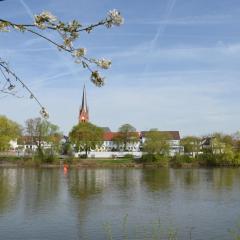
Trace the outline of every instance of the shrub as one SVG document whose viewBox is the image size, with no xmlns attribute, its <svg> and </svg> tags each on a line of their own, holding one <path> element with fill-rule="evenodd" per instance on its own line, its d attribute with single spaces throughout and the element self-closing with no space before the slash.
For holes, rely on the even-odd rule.
<svg viewBox="0 0 240 240">
<path fill-rule="evenodd" d="M 52 163 L 56 160 L 56 156 L 53 150 L 51 149 L 44 149 L 46 150 L 40 149 L 42 150 L 37 151 L 35 156 L 33 157 L 37 160 L 39 160 L 43 163 Z"/>
<path fill-rule="evenodd" d="M 131 154 L 126 154 L 125 153 L 124 158 L 129 159 L 133 159 L 133 155 Z"/>
<path fill-rule="evenodd" d="M 219 164 L 220 160 L 220 156 L 218 155 L 214 155 L 211 153 L 204 153 L 200 155 L 199 155 L 197 159 L 201 162 L 200 163 L 204 164 L 205 165 L 211 166 L 215 166 Z"/>
<path fill-rule="evenodd" d="M 238 152 L 236 153 L 235 154 L 233 160 L 233 165 L 235 166 L 239 166 L 240 164 L 240 153 Z"/>
<path fill-rule="evenodd" d="M 178 154 L 172 158 L 173 163 L 181 164 L 182 163 L 192 163 L 194 160 L 195 159 L 187 155 L 182 155 Z"/>
<path fill-rule="evenodd" d="M 162 165 L 160 166 L 164 166 L 168 165 L 169 158 L 167 156 L 159 154 L 144 154 L 140 160 L 140 162 L 145 163 L 154 163 Z"/>
</svg>

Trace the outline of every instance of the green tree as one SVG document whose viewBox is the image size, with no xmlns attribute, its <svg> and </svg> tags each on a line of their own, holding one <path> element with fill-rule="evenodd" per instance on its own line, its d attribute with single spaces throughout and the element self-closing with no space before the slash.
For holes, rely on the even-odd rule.
<svg viewBox="0 0 240 240">
<path fill-rule="evenodd" d="M 170 146 L 169 144 L 170 136 L 166 133 L 161 132 L 156 130 L 150 130 L 150 131 L 146 133 L 145 137 L 146 139 L 143 145 L 143 150 L 148 153 L 151 154 L 159 154 L 164 156 L 168 156 L 169 154 L 169 150 Z"/>
<path fill-rule="evenodd" d="M 215 133 L 211 135 L 211 141 L 210 148 L 208 152 L 212 155 L 212 157 L 214 164 L 221 165 L 230 165 L 237 161 L 237 159 L 235 159 L 234 144 L 234 140 L 233 136 L 220 133 Z"/>
<path fill-rule="evenodd" d="M 71 132 L 69 133 L 70 141 L 76 145 L 77 149 L 84 150 L 87 158 L 88 151 L 96 149 L 97 146 L 101 146 L 103 142 L 103 133 L 104 133 L 103 129 L 93 124 L 86 122 L 82 122 L 72 128 Z"/>
<path fill-rule="evenodd" d="M 118 134 L 114 137 L 113 141 L 119 146 L 122 145 L 125 152 L 127 149 L 127 145 L 138 141 L 139 139 L 138 133 L 136 132 L 136 128 L 129 124 L 124 124 L 120 126 L 118 130 Z"/>
<path fill-rule="evenodd" d="M 40 118 L 36 118 L 32 119 L 28 119 L 25 124 L 26 124 L 26 133 L 29 140 L 32 145 L 36 145 L 39 154 L 43 159 L 44 153 L 42 146 L 44 142 L 45 142 L 51 145 L 51 154 L 53 154 L 53 151 L 57 151 L 59 147 L 60 141 L 62 137 L 62 133 L 59 131 L 59 127 L 58 126 L 53 124 L 46 120 L 44 120 Z"/>
<path fill-rule="evenodd" d="M 184 152 L 187 153 L 191 154 L 192 157 L 198 156 L 198 154 L 200 150 L 200 138 L 193 136 L 186 136 L 188 137 L 184 137 L 181 141 L 181 144 L 184 148 Z"/>
<path fill-rule="evenodd" d="M 61 149 L 62 154 L 65 155 L 72 156 L 73 155 L 73 151 L 72 144 L 68 141 L 66 141 L 66 142 L 62 144 Z"/>
<path fill-rule="evenodd" d="M 4 116 L 0 116 L 0 149 L 1 151 L 6 150 L 9 148 L 9 144 L 10 140 L 13 140 L 17 138 L 21 135 L 21 128 L 19 124 L 11 120 Z"/>
<path fill-rule="evenodd" d="M 221 133 L 216 133 L 212 134 L 212 146 L 211 144 L 213 154 L 222 154 L 224 153 L 226 148 L 232 148 L 233 146 L 233 140 L 232 136 L 223 134 Z"/>
</svg>

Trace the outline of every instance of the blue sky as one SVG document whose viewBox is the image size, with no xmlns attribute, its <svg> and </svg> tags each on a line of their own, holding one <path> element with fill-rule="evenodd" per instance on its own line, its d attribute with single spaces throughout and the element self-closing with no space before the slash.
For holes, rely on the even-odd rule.
<svg viewBox="0 0 240 240">
<path fill-rule="evenodd" d="M 108 126 L 115 131 L 122 123 L 129 123 L 133 125 L 139 130 L 147 130 L 154 127 L 163 130 L 180 130 L 182 135 L 202 135 L 217 131 L 232 133 L 239 130 L 240 114 L 239 108 L 240 94 L 240 27 L 240 0 L 151 0 L 147 1 L 139 0 L 124 1 L 100 0 L 7 0 L 0 3 L 1 18 L 9 19 L 15 22 L 32 22 L 32 15 L 47 9 L 62 20 L 67 21 L 77 19 L 84 24 L 92 23 L 104 18 L 109 10 L 118 9 L 126 19 L 123 26 L 109 29 L 99 28 L 88 35 L 82 35 L 76 45 L 87 48 L 89 56 L 109 58 L 113 63 L 111 69 L 102 72 L 106 77 L 106 85 L 102 88 L 97 88 L 89 82 L 89 73 L 81 69 L 79 65 L 75 64 L 72 57 L 58 51 L 46 42 L 31 35 L 15 32 L 0 34 L 0 49 L 1 57 L 9 61 L 17 74 L 28 84 L 48 110 L 50 114 L 50 121 L 58 125 L 66 134 L 77 121 L 83 85 L 86 82 L 91 122 L 101 126 Z M 19 99 L 12 97 L 0 98 L 0 113 L 23 124 L 26 119 L 38 116 L 39 107 L 27 97 Z M 45 34 L 57 40 L 56 36 L 51 33 Z M 24 91 L 19 92 L 24 96 Z"/>
</svg>

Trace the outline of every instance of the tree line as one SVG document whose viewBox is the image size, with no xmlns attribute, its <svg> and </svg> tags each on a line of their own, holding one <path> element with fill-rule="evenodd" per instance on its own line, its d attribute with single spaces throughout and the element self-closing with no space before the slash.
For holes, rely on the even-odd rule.
<svg viewBox="0 0 240 240">
<path fill-rule="evenodd" d="M 240 165 L 240 132 L 237 132 L 233 134 L 214 133 L 204 137 L 189 136 L 185 137 L 181 140 L 181 143 L 184 148 L 184 156 L 176 156 L 175 161 L 180 164 L 183 163 L 197 163 L 201 165 L 224 166 L 236 166 Z"/>
<path fill-rule="evenodd" d="M 5 151 L 9 149 L 10 145 L 10 140 L 18 139 L 18 143 L 21 145 L 27 144 L 36 146 L 36 150 L 40 156 L 44 156 L 44 149 L 43 147 L 44 143 L 49 143 L 52 147 L 52 151 L 57 152 L 62 151 L 62 153 L 69 154 L 74 150 L 77 151 L 83 151 L 87 154 L 90 150 L 93 150 L 102 145 L 104 140 L 104 129 L 88 122 L 82 122 L 73 127 L 69 134 L 69 136 L 65 137 L 65 144 L 61 150 L 60 147 L 60 143 L 64 136 L 57 125 L 53 124 L 46 119 L 36 118 L 29 119 L 25 121 L 25 126 L 23 127 L 4 116 L 0 116 L 0 150 Z M 135 127 L 129 124 L 122 124 L 119 128 L 117 133 L 113 135 L 112 140 L 118 148 L 114 150 L 119 150 L 120 146 L 123 151 L 128 151 L 127 145 L 139 142 L 140 137 Z M 148 132 L 147 139 L 144 146 L 144 150 L 150 153 L 162 153 L 166 154 L 169 148 L 166 136 L 162 136 L 158 131 L 152 130 Z M 72 149 L 72 145 L 74 145 L 74 149 Z"/>
<path fill-rule="evenodd" d="M 26 150 L 26 154 L 32 154 L 34 149 L 30 146 L 36 146 L 35 154 L 41 159 L 54 157 L 52 156 L 59 151 L 60 142 L 63 135 L 60 131 L 58 126 L 44 119 L 38 117 L 29 119 L 25 121 L 25 125 L 24 127 L 17 123 L 9 119 L 5 116 L 0 116 L 0 151 L 2 152 L 7 151 L 10 147 L 10 141 L 17 140 L 19 146 L 27 145 L 30 147 Z M 47 150 L 42 146 L 47 143 L 52 147 Z M 19 147 L 18 150 L 21 151 L 21 147 Z"/>
<path fill-rule="evenodd" d="M 115 151 L 119 151 L 121 146 L 121 151 L 128 151 L 127 145 L 140 142 L 140 150 L 144 153 L 141 161 L 144 162 L 158 163 L 163 165 L 170 164 L 177 166 L 190 163 L 199 165 L 230 166 L 236 166 L 240 165 L 240 132 L 231 135 L 227 134 L 217 133 L 211 134 L 205 137 L 187 136 L 180 140 L 180 145 L 184 150 L 172 157 L 168 154 L 171 148 L 171 138 L 167 133 L 159 131 L 156 129 L 151 129 L 145 133 L 145 141 L 141 141 L 139 134 L 133 126 L 129 124 L 124 124 L 119 127 L 118 132 L 113 135 L 111 139 L 116 147 Z M 85 152 L 86 157 L 89 151 L 94 150 L 103 144 L 104 140 L 104 129 L 88 122 L 83 122 L 78 124 L 71 129 L 68 136 L 64 136 L 58 126 L 45 119 L 40 118 L 26 119 L 24 127 L 4 116 L 0 116 L 0 151 L 5 151 L 9 149 L 9 144 L 11 140 L 17 139 L 20 146 L 26 144 L 36 146 L 35 152 L 39 158 L 50 162 L 54 155 L 63 154 L 71 156 L 75 152 Z M 44 149 L 44 144 L 48 144 L 50 147 Z M 26 152 L 32 153 L 32 149 L 27 149 Z"/>
<path fill-rule="evenodd" d="M 10 141 L 17 139 L 18 144 L 20 145 L 37 146 L 34 150 L 39 158 L 43 160 L 45 156 L 51 157 L 55 154 L 63 154 L 72 155 L 73 151 L 84 151 L 86 156 L 90 150 L 94 150 L 97 146 L 101 146 L 103 143 L 104 129 L 88 122 L 80 123 L 73 127 L 68 136 L 64 136 L 58 126 L 45 119 L 39 118 L 32 118 L 25 121 L 25 125 L 24 127 L 17 123 L 9 119 L 5 116 L 0 116 L 0 152 L 7 151 L 10 147 Z M 113 140 L 118 145 L 122 145 L 124 150 L 126 151 L 127 145 L 129 143 L 137 142 L 139 138 L 135 128 L 129 124 L 124 124 L 119 128 L 119 132 Z M 25 151 L 30 154 L 34 152 L 32 148 L 29 148 Z M 48 144 L 52 147 L 46 149 L 44 148 L 44 144 Z"/>
</svg>

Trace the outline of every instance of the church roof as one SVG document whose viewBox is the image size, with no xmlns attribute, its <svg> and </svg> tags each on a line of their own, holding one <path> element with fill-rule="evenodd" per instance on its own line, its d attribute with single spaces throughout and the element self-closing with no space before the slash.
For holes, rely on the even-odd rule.
<svg viewBox="0 0 240 240">
<path fill-rule="evenodd" d="M 82 99 L 82 102 L 81 107 L 79 113 L 79 122 L 88 122 L 89 120 L 89 113 L 87 104 L 86 89 L 84 84 Z"/>
<path fill-rule="evenodd" d="M 88 112 L 87 100 L 86 95 L 86 89 L 84 84 L 82 99 L 82 102 L 80 112 L 84 112 L 82 111 Z"/>
</svg>

